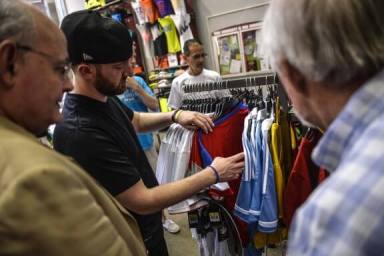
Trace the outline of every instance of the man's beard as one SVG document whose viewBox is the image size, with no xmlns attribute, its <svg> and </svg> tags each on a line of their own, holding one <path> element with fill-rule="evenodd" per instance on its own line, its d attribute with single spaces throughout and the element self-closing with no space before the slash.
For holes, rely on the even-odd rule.
<svg viewBox="0 0 384 256">
<path fill-rule="evenodd" d="M 98 92 L 106 96 L 110 96 L 119 95 L 123 93 L 126 89 L 126 84 L 125 86 L 126 80 L 125 82 L 126 78 L 124 75 L 118 85 L 115 85 L 103 76 L 100 71 L 97 71 L 96 74 L 95 87 Z"/>
</svg>

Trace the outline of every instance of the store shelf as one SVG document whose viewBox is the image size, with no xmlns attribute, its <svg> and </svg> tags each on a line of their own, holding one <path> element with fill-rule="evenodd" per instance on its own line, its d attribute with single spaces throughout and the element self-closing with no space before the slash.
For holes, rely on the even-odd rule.
<svg viewBox="0 0 384 256">
<path fill-rule="evenodd" d="M 156 68 L 152 71 L 159 71 L 166 70 L 175 69 L 182 68 L 186 68 L 189 66 L 187 65 L 180 65 L 171 67 L 163 68 Z"/>
<path fill-rule="evenodd" d="M 154 79 L 153 79 L 148 80 L 152 83 L 160 81 L 164 79 L 173 79 L 177 76 L 172 76 L 168 77 L 163 77 L 159 78 L 161 77 Z"/>
</svg>

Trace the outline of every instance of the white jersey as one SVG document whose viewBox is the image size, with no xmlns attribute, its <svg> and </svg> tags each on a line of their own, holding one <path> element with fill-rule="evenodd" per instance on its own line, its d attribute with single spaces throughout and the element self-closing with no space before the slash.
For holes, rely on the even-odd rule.
<svg viewBox="0 0 384 256">
<path fill-rule="evenodd" d="M 170 15 L 177 29 L 179 34 L 180 44 L 183 47 L 186 41 L 194 38 L 190 26 L 190 15 L 188 14 L 177 14 L 175 15 Z"/>
<path fill-rule="evenodd" d="M 186 14 L 187 12 L 184 0 L 171 0 L 172 6 L 174 10 L 175 14 Z"/>
<path fill-rule="evenodd" d="M 139 2 L 133 2 L 132 0 L 131 4 L 132 8 L 134 11 L 136 15 L 138 24 L 140 25 L 144 25 L 146 22 L 144 12 L 142 8 L 142 7 Z"/>
<path fill-rule="evenodd" d="M 168 101 L 168 105 L 170 108 L 177 109 L 181 107 L 184 94 L 183 85 L 187 84 L 191 84 L 207 82 L 213 82 L 221 80 L 221 79 L 220 75 L 216 72 L 211 70 L 203 69 L 203 70 L 199 75 L 195 76 L 190 75 L 188 71 L 179 76 L 173 80 L 169 98 Z"/>
</svg>

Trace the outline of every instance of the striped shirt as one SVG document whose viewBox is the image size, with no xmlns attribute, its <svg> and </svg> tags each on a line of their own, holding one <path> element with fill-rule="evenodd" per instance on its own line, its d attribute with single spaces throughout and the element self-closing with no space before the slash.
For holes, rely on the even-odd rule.
<svg viewBox="0 0 384 256">
<path fill-rule="evenodd" d="M 331 176 L 315 191 L 297 213 L 291 230 L 288 251 L 289 256 L 315 255 L 319 256 L 346 255 L 350 256 L 357 255 L 384 255 L 384 112 L 384 71 L 382 71 L 355 92 L 339 115 L 330 126 L 311 156 L 319 166 L 324 167 L 331 172 Z"/>
</svg>

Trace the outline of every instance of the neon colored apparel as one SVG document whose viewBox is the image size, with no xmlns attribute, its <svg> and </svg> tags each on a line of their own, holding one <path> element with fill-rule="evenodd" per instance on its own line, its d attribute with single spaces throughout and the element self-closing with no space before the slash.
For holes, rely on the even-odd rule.
<svg viewBox="0 0 384 256">
<path fill-rule="evenodd" d="M 158 21 L 162 28 L 165 33 L 167 41 L 168 53 L 177 53 L 181 51 L 181 48 L 176 28 L 174 23 L 171 17 L 167 16 L 163 18 L 159 18 Z"/>
</svg>

